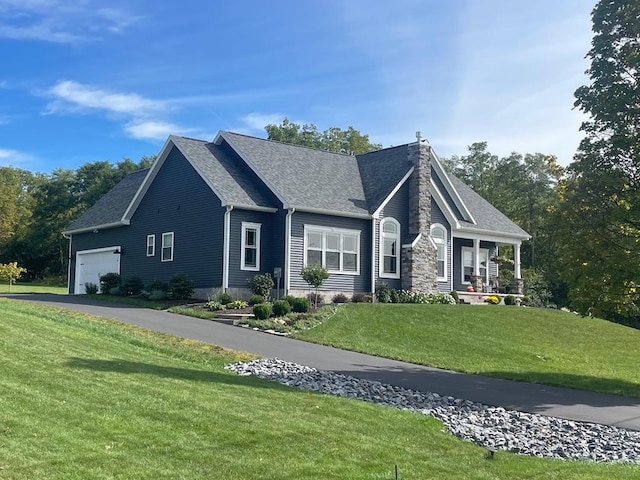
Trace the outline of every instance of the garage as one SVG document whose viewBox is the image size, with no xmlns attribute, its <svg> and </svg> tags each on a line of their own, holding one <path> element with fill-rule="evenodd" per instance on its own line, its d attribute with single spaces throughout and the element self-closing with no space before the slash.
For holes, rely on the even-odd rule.
<svg viewBox="0 0 640 480">
<path fill-rule="evenodd" d="M 99 285 L 99 277 L 104 274 L 114 272 L 120 274 L 120 246 L 101 248 L 76 252 L 75 286 L 74 291 L 77 295 L 86 293 L 85 287 L 86 283 L 91 283 Z"/>
</svg>

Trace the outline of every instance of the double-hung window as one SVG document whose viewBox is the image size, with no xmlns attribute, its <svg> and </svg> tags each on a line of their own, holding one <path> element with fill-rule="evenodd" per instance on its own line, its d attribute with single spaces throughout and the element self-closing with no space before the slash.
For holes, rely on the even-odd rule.
<svg viewBox="0 0 640 480">
<path fill-rule="evenodd" d="M 446 266 L 447 264 L 447 232 L 443 225 L 439 224 L 434 224 L 431 228 L 431 237 L 437 248 L 437 281 L 447 281 L 447 276 Z"/>
<path fill-rule="evenodd" d="M 147 235 L 146 252 L 146 256 L 150 257 L 155 255 L 155 235 Z"/>
<path fill-rule="evenodd" d="M 305 226 L 305 265 L 319 264 L 326 268 L 329 272 L 335 273 L 354 274 L 359 274 L 360 231 L 316 226 Z"/>
<path fill-rule="evenodd" d="M 242 239 L 241 262 L 241 270 L 260 271 L 260 246 L 261 224 L 256 223 L 242 222 Z"/>
<path fill-rule="evenodd" d="M 400 257 L 399 253 L 400 239 L 400 225 L 398 221 L 393 218 L 389 217 L 382 220 L 380 224 L 380 277 L 385 278 L 400 278 Z"/>
<path fill-rule="evenodd" d="M 475 259 L 474 250 L 472 247 L 462 247 L 462 277 L 464 283 L 470 283 L 474 270 Z M 484 279 L 485 283 L 488 283 L 488 275 L 489 253 L 489 249 L 479 249 L 479 255 L 480 259 L 479 266 L 479 270 L 480 276 Z"/>
<path fill-rule="evenodd" d="M 173 261 L 174 245 L 174 232 L 167 232 L 162 234 L 162 242 L 161 261 L 164 262 Z"/>
</svg>

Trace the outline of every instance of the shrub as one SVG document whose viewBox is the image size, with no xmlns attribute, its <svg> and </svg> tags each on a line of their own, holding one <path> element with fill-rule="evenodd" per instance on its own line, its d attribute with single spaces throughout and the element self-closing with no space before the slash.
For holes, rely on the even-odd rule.
<svg viewBox="0 0 640 480">
<path fill-rule="evenodd" d="M 256 295 L 258 294 L 254 295 L 249 299 L 248 304 L 251 306 L 258 304 L 265 303 L 265 298 L 261 295 Z"/>
<path fill-rule="evenodd" d="M 168 283 L 160 280 L 155 279 L 147 288 L 147 291 L 153 292 L 158 290 L 164 292 L 166 298 L 166 293 L 168 292 L 169 288 L 169 287 Z"/>
<path fill-rule="evenodd" d="M 392 289 L 390 293 L 390 299 L 391 303 L 400 303 L 400 295 L 398 291 L 394 289 Z"/>
<path fill-rule="evenodd" d="M 416 291 L 415 292 L 404 290 L 398 292 L 399 303 L 429 304 L 451 304 L 453 305 L 457 303 L 452 295 L 445 293 L 435 292 L 437 293 L 428 293 Z"/>
<path fill-rule="evenodd" d="M 212 311 L 216 311 L 221 310 L 225 307 L 222 303 L 215 301 L 210 301 L 205 304 L 206 308 Z"/>
<path fill-rule="evenodd" d="M 291 307 L 294 313 L 305 313 L 309 311 L 310 307 L 310 300 L 306 298 L 293 298 L 292 302 L 290 302 Z"/>
<path fill-rule="evenodd" d="M 457 305 L 458 302 L 459 304 L 459 296 L 457 291 L 456 290 L 452 290 L 450 294 L 454 299 Z"/>
<path fill-rule="evenodd" d="M 371 297 L 365 293 L 357 292 L 358 293 L 354 293 L 351 299 L 352 303 L 370 303 L 371 301 Z"/>
<path fill-rule="evenodd" d="M 291 305 L 285 300 L 278 300 L 273 303 L 272 309 L 274 314 L 274 315 L 279 317 L 287 314 L 291 312 Z"/>
<path fill-rule="evenodd" d="M 324 299 L 323 295 L 316 293 L 311 293 L 307 295 L 307 298 L 314 306 L 316 309 L 319 305 L 323 305 Z"/>
<path fill-rule="evenodd" d="M 156 301 L 164 300 L 168 297 L 166 291 L 161 290 L 157 289 L 154 289 L 149 293 L 148 298 L 149 300 Z"/>
<path fill-rule="evenodd" d="M 112 272 L 99 276 L 100 283 L 100 292 L 104 294 L 111 294 L 111 290 L 115 288 L 119 288 L 121 283 L 121 276 L 117 273 Z"/>
<path fill-rule="evenodd" d="M 237 300 L 226 304 L 226 308 L 229 309 L 243 309 L 248 307 L 249 306 L 247 302 L 245 301 Z"/>
<path fill-rule="evenodd" d="M 271 305 L 267 303 L 258 303 L 260 304 L 255 304 L 253 307 L 253 313 L 256 318 L 257 319 L 261 319 L 261 320 L 269 318 L 271 311 Z"/>
<path fill-rule="evenodd" d="M 337 304 L 345 303 L 348 302 L 348 298 L 345 294 L 341 293 L 337 293 L 339 294 L 334 295 L 332 299 L 332 303 Z"/>
<path fill-rule="evenodd" d="M 375 291 L 375 295 L 379 303 L 390 303 L 391 301 L 390 287 L 386 283 L 382 282 L 376 285 Z"/>
<path fill-rule="evenodd" d="M 230 303 L 233 301 L 231 296 L 225 292 L 224 292 L 222 293 L 221 293 L 218 299 L 219 302 L 225 305 Z"/>
<path fill-rule="evenodd" d="M 113 287 L 109 289 L 108 294 L 112 296 L 118 296 L 122 295 L 122 291 L 121 291 L 120 287 Z"/>
<path fill-rule="evenodd" d="M 315 300 L 314 304 L 317 309 L 318 305 L 318 289 L 330 275 L 327 269 L 318 264 L 313 264 L 302 268 L 301 273 L 302 278 L 307 282 L 310 286 L 315 288 Z"/>
<path fill-rule="evenodd" d="M 139 277 L 132 276 L 130 277 L 123 277 L 121 280 L 121 288 L 123 295 L 128 296 L 138 295 L 143 291 L 144 285 L 142 281 Z"/>
<path fill-rule="evenodd" d="M 504 304 L 507 305 L 515 305 L 516 303 L 516 297 L 512 295 L 508 295 L 504 297 Z"/>
<path fill-rule="evenodd" d="M 85 293 L 88 294 L 94 295 L 98 293 L 98 285 L 94 283 L 89 282 L 85 282 Z"/>
<path fill-rule="evenodd" d="M 188 278 L 186 274 L 181 273 L 175 275 L 170 279 L 168 284 L 169 288 L 168 292 L 171 299 L 176 299 L 178 300 L 191 298 L 194 292 L 195 288 L 195 284 Z"/>
<path fill-rule="evenodd" d="M 262 296 L 264 298 L 270 297 L 271 291 L 274 285 L 273 279 L 269 273 L 262 274 L 257 274 L 247 281 L 251 289 L 254 294 Z"/>
<path fill-rule="evenodd" d="M 295 300 L 297 298 L 291 295 L 285 295 L 280 298 L 282 300 L 286 300 L 291 305 L 293 305 L 293 303 Z"/>
</svg>

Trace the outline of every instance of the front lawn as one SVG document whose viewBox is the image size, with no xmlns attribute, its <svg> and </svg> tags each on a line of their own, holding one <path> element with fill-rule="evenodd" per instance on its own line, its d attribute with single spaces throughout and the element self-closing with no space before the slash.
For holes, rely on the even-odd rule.
<svg viewBox="0 0 640 480">
<path fill-rule="evenodd" d="M 56 479 L 76 480 L 128 478 L 143 479 L 394 479 L 394 465 L 398 465 L 399 479 L 564 479 L 639 478 L 640 466 L 539 459 L 498 452 L 493 460 L 485 459 L 486 450 L 443 433 L 442 425 L 432 418 L 387 407 L 309 393 L 251 377 L 241 377 L 223 369 L 224 363 L 247 357 L 208 345 L 152 332 L 87 315 L 24 302 L 0 299 L 0 478 L 7 480 Z"/>
<path fill-rule="evenodd" d="M 294 336 L 300 339 L 419 364 L 459 371 L 525 381 L 640 397 L 640 331 L 606 321 L 553 310 L 502 306 L 383 304 L 347 304 L 332 318 L 314 329 L 298 332 Z"/>
<path fill-rule="evenodd" d="M 9 283 L 0 283 L 0 293 L 13 293 L 17 294 L 38 293 L 67 294 L 67 286 L 32 283 L 21 283 L 13 284 L 9 290 Z"/>
</svg>

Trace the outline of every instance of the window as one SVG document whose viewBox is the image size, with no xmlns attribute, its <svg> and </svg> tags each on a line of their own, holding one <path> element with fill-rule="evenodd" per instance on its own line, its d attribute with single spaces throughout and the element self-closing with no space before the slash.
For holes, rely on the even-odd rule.
<svg viewBox="0 0 640 480">
<path fill-rule="evenodd" d="M 474 249 L 471 247 L 462 247 L 462 277 L 463 283 L 470 283 L 474 268 Z M 488 283 L 488 269 L 489 249 L 480 249 L 479 256 L 480 254 L 480 267 L 479 272 L 481 277 L 484 279 L 485 283 Z"/>
<path fill-rule="evenodd" d="M 155 254 L 155 235 L 147 235 L 147 241 L 146 254 L 148 257 L 156 255 Z"/>
<path fill-rule="evenodd" d="M 260 271 L 260 242 L 261 224 L 242 222 L 242 239 L 241 262 L 241 269 L 243 270 Z"/>
<path fill-rule="evenodd" d="M 447 272 L 446 268 L 447 264 L 447 232 L 443 225 L 439 224 L 434 224 L 431 228 L 431 237 L 437 248 L 437 281 L 447 281 Z"/>
<path fill-rule="evenodd" d="M 393 218 L 389 217 L 382 220 L 380 224 L 380 277 L 385 278 L 400 278 L 400 257 L 399 253 L 400 237 L 400 224 Z"/>
<path fill-rule="evenodd" d="M 174 239 L 174 233 L 172 232 L 162 233 L 162 245 L 161 262 L 173 261 Z"/>
<path fill-rule="evenodd" d="M 359 274 L 359 259 L 360 231 L 347 230 L 325 227 L 305 226 L 305 265 L 320 264 L 328 270 L 335 273 Z"/>
</svg>

